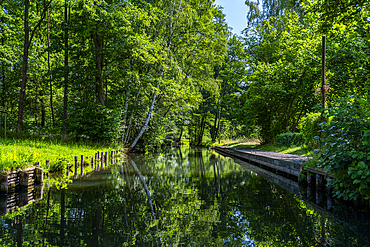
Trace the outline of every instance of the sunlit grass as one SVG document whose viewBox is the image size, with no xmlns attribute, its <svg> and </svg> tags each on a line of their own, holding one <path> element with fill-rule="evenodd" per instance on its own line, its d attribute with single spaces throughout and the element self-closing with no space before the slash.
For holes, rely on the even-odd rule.
<svg viewBox="0 0 370 247">
<path fill-rule="evenodd" d="M 280 147 L 272 145 L 261 145 L 258 149 L 266 151 L 275 152 L 277 152 L 289 154 L 293 154 L 305 156 L 312 156 L 313 152 L 314 151 L 310 149 L 303 145 L 304 146 L 296 146 L 286 147 L 284 146 Z"/>
<path fill-rule="evenodd" d="M 248 146 L 255 146 L 260 144 L 260 140 L 259 140 L 255 138 L 238 138 L 234 139 L 224 139 L 219 143 L 221 144 L 216 143 L 216 145 L 231 146 L 235 147 L 235 146 L 239 145 Z"/>
<path fill-rule="evenodd" d="M 272 145 L 273 144 L 261 144 L 259 139 L 227 139 L 221 141 L 220 144 L 216 143 L 213 145 L 218 145 L 229 146 L 237 148 L 246 149 L 254 149 L 273 152 L 278 152 L 282 153 L 299 155 L 306 156 L 312 156 L 313 154 L 313 150 L 308 148 L 304 145 L 300 146 L 293 146 L 289 147 Z"/>
<path fill-rule="evenodd" d="M 46 169 L 61 169 L 67 165 L 67 163 L 74 164 L 74 156 L 79 156 L 79 160 L 81 155 L 91 157 L 95 156 L 95 152 L 106 152 L 116 150 L 118 147 L 106 147 L 102 148 L 97 145 L 93 145 L 80 142 L 76 142 L 64 143 L 56 141 L 40 141 L 28 140 L 0 139 L 0 172 L 9 170 L 25 168 L 25 167 L 34 166 L 36 162 L 40 162 L 40 167 Z M 46 160 L 50 160 L 50 167 L 46 167 Z"/>
</svg>

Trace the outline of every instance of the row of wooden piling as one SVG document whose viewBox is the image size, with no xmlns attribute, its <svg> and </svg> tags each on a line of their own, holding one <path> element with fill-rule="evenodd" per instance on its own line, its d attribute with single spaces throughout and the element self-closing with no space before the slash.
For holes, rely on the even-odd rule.
<svg viewBox="0 0 370 247">
<path fill-rule="evenodd" d="M 318 168 L 306 167 L 302 167 L 301 172 L 299 179 L 301 195 L 304 199 L 306 199 L 327 210 L 331 210 L 334 205 L 333 191 L 332 184 L 332 179 L 334 178 L 334 174 L 330 174 L 323 170 Z M 368 210 L 370 209 L 370 200 L 367 200 L 362 197 L 358 197 L 356 201 L 351 202 L 358 208 L 362 208 Z"/>
<path fill-rule="evenodd" d="M 302 190 L 301 188 L 302 197 L 303 197 L 326 209 L 330 211 L 333 206 L 334 202 L 332 191 L 332 183 L 331 179 L 333 178 L 333 174 L 327 174 L 324 170 L 310 167 L 305 167 L 301 172 L 299 180 Z"/>
<path fill-rule="evenodd" d="M 97 152 L 94 157 L 90 157 L 90 158 L 87 156 L 81 155 L 80 159 L 80 163 L 78 159 L 79 158 L 78 156 L 74 156 L 74 176 L 77 177 L 78 175 L 78 169 L 80 166 L 80 175 L 83 176 L 84 174 L 84 167 L 89 165 L 96 170 L 106 168 L 109 161 L 113 162 L 113 161 L 118 155 L 121 151 L 122 150 L 114 150 L 116 151 L 104 152 Z M 66 175 L 69 176 L 70 172 L 72 172 L 73 165 L 68 165 Z M 91 160 L 90 164 L 88 163 L 89 159 Z"/>
</svg>

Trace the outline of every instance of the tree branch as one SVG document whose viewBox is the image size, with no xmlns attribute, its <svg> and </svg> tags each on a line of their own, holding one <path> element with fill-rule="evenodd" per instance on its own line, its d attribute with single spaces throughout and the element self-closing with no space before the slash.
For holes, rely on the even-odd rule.
<svg viewBox="0 0 370 247">
<path fill-rule="evenodd" d="M 30 39 L 27 47 L 27 51 L 29 49 L 31 42 L 34 36 L 35 32 L 40 26 L 46 15 L 47 10 L 48 10 L 50 5 L 52 1 L 53 0 L 50 0 L 46 5 L 41 15 L 41 17 L 37 24 L 36 25 L 33 29 L 31 33 Z"/>
</svg>

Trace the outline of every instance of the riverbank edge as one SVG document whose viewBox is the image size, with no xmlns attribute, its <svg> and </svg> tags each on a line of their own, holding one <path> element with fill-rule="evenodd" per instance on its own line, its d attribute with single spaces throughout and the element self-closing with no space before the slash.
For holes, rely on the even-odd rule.
<svg viewBox="0 0 370 247">
<path fill-rule="evenodd" d="M 44 174 L 50 175 L 49 170 L 45 170 L 39 167 L 40 162 L 36 162 L 34 166 L 30 166 L 19 169 L 4 172 L 4 170 L 0 175 L 0 196 L 8 194 L 9 191 L 15 191 L 19 190 L 26 189 L 30 186 L 35 185 L 43 185 L 43 178 Z M 91 169 L 95 168 L 96 169 L 100 167 L 102 168 L 106 168 L 109 162 L 114 160 L 121 156 L 123 150 L 115 150 L 115 151 L 95 153 L 95 157 L 91 157 L 91 163 L 88 163 L 88 156 L 81 155 L 80 164 L 78 161 L 78 156 L 74 156 L 75 164 L 74 162 L 74 173 L 72 169 L 73 165 L 67 164 L 66 171 L 67 180 L 72 176 L 77 178 L 78 174 L 78 168 L 80 168 L 80 174 L 83 175 L 84 173 L 84 167 L 91 166 Z M 46 160 L 46 164 L 50 164 L 50 160 Z M 71 176 L 69 175 L 71 171 Z"/>
</svg>

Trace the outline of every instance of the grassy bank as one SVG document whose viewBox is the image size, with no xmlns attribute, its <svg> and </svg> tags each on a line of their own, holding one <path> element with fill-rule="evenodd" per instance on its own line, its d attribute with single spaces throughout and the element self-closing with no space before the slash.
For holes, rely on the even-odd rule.
<svg viewBox="0 0 370 247">
<path fill-rule="evenodd" d="M 74 156 L 79 156 L 83 155 L 91 157 L 95 156 L 95 152 L 106 152 L 119 149 L 118 147 L 109 146 L 103 147 L 98 144 L 91 143 L 75 142 L 70 141 L 65 143 L 60 141 L 25 140 L 9 139 L 0 139 L 0 171 L 7 171 L 17 169 L 21 169 L 26 167 L 33 166 L 36 162 L 40 162 L 40 167 L 46 169 L 50 169 L 51 172 L 59 171 L 66 167 L 67 163 L 74 164 Z M 50 160 L 50 167 L 46 167 L 46 160 Z"/>
<path fill-rule="evenodd" d="M 305 156 L 312 156 L 313 154 L 313 150 L 308 148 L 305 146 L 293 146 L 289 147 L 281 146 L 277 146 L 273 144 L 263 144 L 265 145 L 260 144 L 259 140 L 257 139 L 253 139 L 247 140 L 243 139 L 237 140 L 239 139 L 235 140 L 222 140 L 219 145 L 218 143 L 213 144 L 213 146 L 217 145 L 230 146 L 237 148 L 246 149 L 254 149 L 273 152 L 277 152 L 289 154 L 293 154 Z"/>
</svg>

